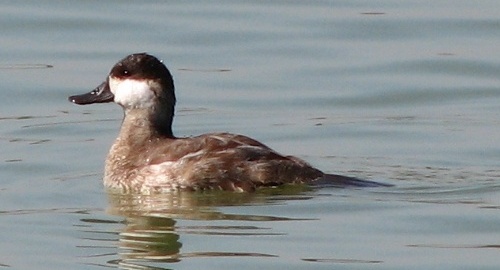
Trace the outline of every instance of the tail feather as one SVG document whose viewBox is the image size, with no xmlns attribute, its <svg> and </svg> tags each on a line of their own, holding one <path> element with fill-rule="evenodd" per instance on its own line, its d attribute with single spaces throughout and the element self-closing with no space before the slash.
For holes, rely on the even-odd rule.
<svg viewBox="0 0 500 270">
<path fill-rule="evenodd" d="M 312 183 L 310 183 L 314 186 L 323 187 L 342 187 L 340 188 L 347 187 L 389 187 L 394 185 L 385 183 L 375 182 L 376 181 L 363 180 L 358 178 L 340 175 L 332 174 L 324 174 L 323 176 Z"/>
</svg>

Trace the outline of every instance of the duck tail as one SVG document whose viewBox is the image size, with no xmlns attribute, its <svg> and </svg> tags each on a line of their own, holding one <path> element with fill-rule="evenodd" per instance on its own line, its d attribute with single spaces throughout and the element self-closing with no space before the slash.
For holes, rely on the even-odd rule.
<svg viewBox="0 0 500 270">
<path fill-rule="evenodd" d="M 354 177 L 340 175 L 334 174 L 325 174 L 313 183 L 313 186 L 324 187 L 337 187 L 341 188 L 350 187 L 387 187 L 394 186 L 390 184 L 377 182 L 368 180 L 364 180 Z"/>
</svg>

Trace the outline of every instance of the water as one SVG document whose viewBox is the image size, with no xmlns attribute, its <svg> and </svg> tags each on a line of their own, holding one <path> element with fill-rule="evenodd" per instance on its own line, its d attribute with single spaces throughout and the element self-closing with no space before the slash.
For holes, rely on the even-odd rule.
<svg viewBox="0 0 500 270">
<path fill-rule="evenodd" d="M 0 108 L 0 269 L 80 269 L 117 267 L 127 269 L 362 269 L 497 269 L 500 240 L 499 124 L 500 24 L 497 1 L 270 1 L 237 3 L 222 1 L 196 3 L 153 1 L 145 3 L 120 1 L 96 2 L 15 1 L 2 3 L 1 13 Z M 117 105 L 77 106 L 66 101 L 68 95 L 86 92 L 99 84 L 115 62 L 130 53 L 147 51 L 165 60 L 172 72 L 177 86 L 178 107 L 174 128 L 176 135 L 185 136 L 212 131 L 228 131 L 252 136 L 283 153 L 297 155 L 328 172 L 345 174 L 391 183 L 396 186 L 373 189 L 318 189 L 291 188 L 261 191 L 255 194 L 187 193 L 152 196 L 122 196 L 105 193 L 101 184 L 103 161 L 119 127 L 122 113 Z"/>
</svg>

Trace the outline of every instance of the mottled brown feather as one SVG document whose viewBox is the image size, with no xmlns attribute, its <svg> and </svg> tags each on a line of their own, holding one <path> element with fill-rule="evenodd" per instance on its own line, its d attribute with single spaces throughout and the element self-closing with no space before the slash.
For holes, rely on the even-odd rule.
<svg viewBox="0 0 500 270">
<path fill-rule="evenodd" d="M 376 183 L 343 176 L 325 174 L 297 157 L 281 155 L 260 142 L 245 136 L 226 133 L 214 133 L 186 138 L 176 138 L 172 132 L 172 124 L 176 100 L 173 80 L 169 71 L 163 63 L 153 56 L 143 53 L 128 55 L 113 67 L 105 82 L 87 94 L 71 96 L 70 101 L 79 104 L 99 103 L 115 101 L 123 107 L 125 115 L 119 135 L 108 154 L 105 167 L 104 183 L 106 187 L 123 191 L 148 193 L 155 192 L 164 192 L 182 188 L 191 190 L 208 189 L 218 189 L 242 192 L 252 191 L 261 186 L 269 186 L 287 183 L 304 183 L 311 184 L 331 181 L 334 183 L 358 185 Z"/>
</svg>

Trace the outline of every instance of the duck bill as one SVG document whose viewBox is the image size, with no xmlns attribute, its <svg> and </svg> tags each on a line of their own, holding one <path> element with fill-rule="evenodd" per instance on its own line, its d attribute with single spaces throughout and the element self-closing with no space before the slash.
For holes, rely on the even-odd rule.
<svg viewBox="0 0 500 270">
<path fill-rule="evenodd" d="M 104 103 L 111 102 L 114 100 L 114 96 L 112 92 L 110 91 L 108 81 L 105 81 L 97 87 L 88 93 L 79 95 L 75 95 L 71 96 L 68 98 L 70 102 L 81 105 L 96 103 Z"/>
</svg>

